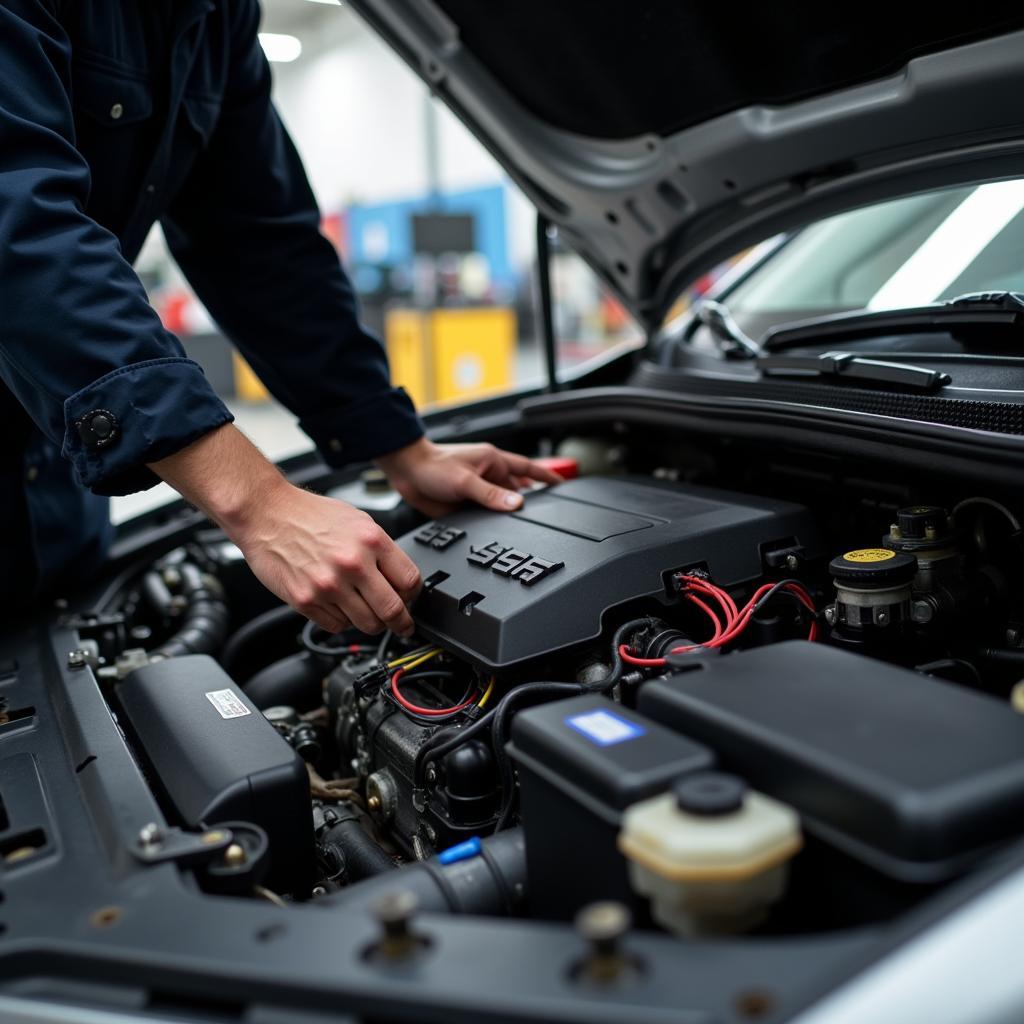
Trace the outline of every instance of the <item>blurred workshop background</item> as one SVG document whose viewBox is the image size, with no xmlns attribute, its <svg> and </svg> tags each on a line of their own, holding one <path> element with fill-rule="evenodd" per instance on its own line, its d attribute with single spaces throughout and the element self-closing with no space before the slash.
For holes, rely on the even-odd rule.
<svg viewBox="0 0 1024 1024">
<path fill-rule="evenodd" d="M 363 321 L 386 343 L 395 383 L 408 389 L 421 410 L 528 387 L 541 381 L 544 367 L 534 317 L 534 210 L 490 156 L 411 71 L 340 0 L 265 0 L 261 40 L 274 71 L 276 104 L 304 160 L 323 215 L 323 232 L 333 241 L 360 295 Z M 234 411 L 239 426 L 274 460 L 312 447 L 289 412 L 277 405 L 219 331 L 171 259 L 159 228 L 155 228 L 136 265 L 156 308 Z M 553 281 L 559 365 L 566 371 L 643 341 L 638 327 L 580 259 L 554 243 Z M 175 496 L 163 484 L 147 492 L 114 500 L 115 522 Z"/>
</svg>

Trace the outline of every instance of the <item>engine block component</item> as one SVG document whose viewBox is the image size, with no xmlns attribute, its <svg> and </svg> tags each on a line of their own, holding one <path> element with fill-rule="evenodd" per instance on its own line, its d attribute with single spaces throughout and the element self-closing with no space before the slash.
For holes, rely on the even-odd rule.
<svg viewBox="0 0 1024 1024">
<path fill-rule="evenodd" d="M 466 509 L 405 536 L 399 543 L 420 567 L 427 588 L 413 610 L 419 632 L 487 670 L 503 669 L 599 638 L 605 612 L 640 597 L 669 600 L 672 575 L 682 569 L 704 568 L 724 587 L 759 578 L 767 555 L 781 547 L 802 549 L 809 558 L 820 554 L 817 532 L 809 512 L 800 505 L 710 489 L 624 477 L 579 479 L 527 495 L 520 511 L 502 515 L 480 509 Z"/>
</svg>

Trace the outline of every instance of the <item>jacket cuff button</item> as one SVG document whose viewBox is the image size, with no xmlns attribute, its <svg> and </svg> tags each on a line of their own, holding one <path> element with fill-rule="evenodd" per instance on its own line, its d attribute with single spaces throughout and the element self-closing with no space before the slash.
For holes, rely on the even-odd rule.
<svg viewBox="0 0 1024 1024">
<path fill-rule="evenodd" d="M 76 422 L 75 426 L 84 445 L 91 450 L 99 449 L 113 442 L 118 437 L 118 425 L 116 417 L 110 411 L 99 409 L 90 412 Z"/>
</svg>

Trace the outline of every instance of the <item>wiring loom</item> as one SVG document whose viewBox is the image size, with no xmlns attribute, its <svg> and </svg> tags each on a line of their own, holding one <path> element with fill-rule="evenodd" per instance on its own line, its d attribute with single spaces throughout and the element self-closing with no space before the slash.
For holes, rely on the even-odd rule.
<svg viewBox="0 0 1024 1024">
<path fill-rule="evenodd" d="M 765 584 L 757 588 L 747 603 L 740 609 L 726 591 L 704 578 L 694 575 L 679 574 L 676 579 L 686 600 L 701 610 L 712 623 L 713 635 L 703 643 L 680 646 L 667 653 L 674 655 L 701 650 L 721 648 L 738 638 L 748 626 L 755 613 L 766 603 L 780 593 L 791 595 L 813 616 L 807 639 L 813 641 L 818 637 L 817 611 L 810 595 L 799 581 L 786 579 L 774 584 Z M 663 667 L 666 663 L 666 658 L 639 658 L 627 644 L 620 644 L 619 653 L 624 662 L 639 667 Z"/>
</svg>

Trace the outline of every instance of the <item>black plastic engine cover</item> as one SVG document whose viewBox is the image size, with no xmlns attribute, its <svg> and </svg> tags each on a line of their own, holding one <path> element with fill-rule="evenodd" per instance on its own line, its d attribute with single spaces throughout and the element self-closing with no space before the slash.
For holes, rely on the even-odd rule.
<svg viewBox="0 0 1024 1024">
<path fill-rule="evenodd" d="M 499 670 L 600 637 L 604 612 L 633 599 L 667 596 L 672 572 L 705 565 L 719 585 L 730 586 L 754 579 L 763 573 L 762 551 L 797 542 L 813 557 L 821 553 L 811 514 L 799 505 L 704 488 L 662 483 L 645 478 L 592 478 L 575 480 L 527 495 L 522 510 L 507 515 L 470 507 L 404 536 L 399 543 L 420 567 L 427 588 L 413 609 L 420 632 L 483 668 Z"/>
</svg>

